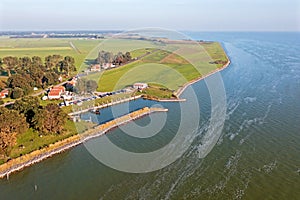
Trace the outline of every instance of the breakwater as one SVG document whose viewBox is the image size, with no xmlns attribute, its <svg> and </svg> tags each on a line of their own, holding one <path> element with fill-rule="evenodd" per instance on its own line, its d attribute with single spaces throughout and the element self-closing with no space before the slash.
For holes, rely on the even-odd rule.
<svg viewBox="0 0 300 200">
<path fill-rule="evenodd" d="M 132 112 L 128 114 L 112 120 L 103 124 L 97 126 L 92 129 L 88 130 L 82 134 L 78 134 L 70 137 L 63 140 L 50 145 L 40 150 L 37 150 L 30 153 L 17 158 L 11 160 L 4 164 L 0 165 L 0 178 L 8 177 L 11 173 L 22 170 L 24 168 L 34 164 L 52 156 L 59 153 L 81 144 L 93 138 L 101 136 L 105 134 L 112 129 L 121 125 L 123 125 L 129 122 L 137 119 L 149 114 L 156 112 L 167 112 L 169 109 L 159 108 L 150 108 L 146 107 L 139 110 Z"/>
</svg>

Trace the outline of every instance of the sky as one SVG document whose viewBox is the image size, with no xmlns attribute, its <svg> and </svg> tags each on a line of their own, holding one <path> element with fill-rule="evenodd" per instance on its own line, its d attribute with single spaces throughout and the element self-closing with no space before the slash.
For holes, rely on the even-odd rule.
<svg viewBox="0 0 300 200">
<path fill-rule="evenodd" d="M 49 0 L 0 0 L 0 31 L 13 30 L 126 30 L 149 27 L 157 27 L 177 30 L 194 31 L 300 31 L 300 0 Z"/>
</svg>

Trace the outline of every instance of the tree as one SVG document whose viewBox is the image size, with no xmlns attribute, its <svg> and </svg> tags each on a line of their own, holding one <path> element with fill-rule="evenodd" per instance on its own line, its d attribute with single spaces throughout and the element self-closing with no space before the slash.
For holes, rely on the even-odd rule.
<svg viewBox="0 0 300 200">
<path fill-rule="evenodd" d="M 79 78 L 74 89 L 74 92 L 82 94 L 88 93 L 92 93 L 93 92 L 97 89 L 98 85 L 96 81 L 92 80 L 80 79 Z"/>
<path fill-rule="evenodd" d="M 25 97 L 21 98 L 23 99 L 18 100 L 13 104 L 12 109 L 16 110 L 17 111 L 21 114 L 24 114 L 26 118 L 27 124 L 28 122 L 31 127 L 33 126 L 33 119 L 38 110 L 40 106 L 40 103 L 38 98 L 36 97 L 29 96 Z"/>
<path fill-rule="evenodd" d="M 124 62 L 124 58 L 122 53 L 120 52 L 115 56 L 114 61 L 115 64 L 120 65 Z"/>
<path fill-rule="evenodd" d="M 64 124 L 65 124 L 67 118 L 67 114 L 62 111 L 58 105 L 54 104 L 49 104 L 44 108 L 40 108 L 35 115 L 33 119 L 33 124 L 35 129 L 43 133 L 44 134 L 51 134 L 55 133 L 59 134 L 62 133 Z"/>
<path fill-rule="evenodd" d="M 92 80 L 87 80 L 86 83 L 86 90 L 88 93 L 92 93 L 97 89 L 98 85 L 96 81 Z"/>
<path fill-rule="evenodd" d="M 45 87 L 47 85 L 52 85 L 57 83 L 59 78 L 59 76 L 54 72 L 46 72 L 43 77 L 42 79 L 42 83 Z"/>
<path fill-rule="evenodd" d="M 7 109 L 8 108 L 1 107 L 0 110 L 0 153 L 5 156 L 8 157 L 11 149 L 16 143 L 17 135 L 26 131 L 28 127 L 25 119 L 24 115 L 20 114 L 16 111 Z"/>
<path fill-rule="evenodd" d="M 45 65 L 47 69 L 47 70 L 51 70 L 55 68 L 58 68 L 59 66 L 59 62 L 64 58 L 60 55 L 50 55 L 46 57 L 45 58 Z"/>
<path fill-rule="evenodd" d="M 20 98 L 24 96 L 24 90 L 18 87 L 16 87 L 12 89 L 11 97 L 12 99 L 16 99 Z"/>
<path fill-rule="evenodd" d="M 27 74 L 23 75 L 17 74 L 15 74 L 8 78 L 7 83 L 8 87 L 13 88 L 13 89 L 17 87 L 22 89 L 24 93 L 24 95 L 28 95 L 33 89 L 33 81 L 30 76 L 30 75 Z"/>
<path fill-rule="evenodd" d="M 114 58 L 114 57 L 113 53 L 109 52 L 106 52 L 102 50 L 102 52 L 101 50 L 98 54 L 97 62 L 101 65 L 105 63 L 112 63 Z"/>
<path fill-rule="evenodd" d="M 17 57 L 7 56 L 8 57 L 4 57 L 2 61 L 2 63 L 3 63 L 5 67 L 4 67 L 6 70 L 9 77 L 11 76 L 11 70 L 15 69 L 15 68 L 18 64 L 18 59 Z"/>
<path fill-rule="evenodd" d="M 44 73 L 40 67 L 33 65 L 32 65 L 28 68 L 28 72 L 32 80 L 33 86 L 37 87 L 41 87 L 42 85 L 42 78 L 44 77 Z"/>
<path fill-rule="evenodd" d="M 32 65 L 32 62 L 30 57 L 23 57 L 19 58 L 18 66 L 18 70 L 25 71 L 27 70 L 25 69 L 29 69 L 27 68 Z"/>
<path fill-rule="evenodd" d="M 132 58 L 130 52 L 126 52 L 125 54 L 125 58 L 126 62 L 128 62 L 132 60 Z"/>
<path fill-rule="evenodd" d="M 5 87 L 6 89 L 6 85 L 4 81 L 0 80 L 0 90 L 4 89 Z"/>
</svg>

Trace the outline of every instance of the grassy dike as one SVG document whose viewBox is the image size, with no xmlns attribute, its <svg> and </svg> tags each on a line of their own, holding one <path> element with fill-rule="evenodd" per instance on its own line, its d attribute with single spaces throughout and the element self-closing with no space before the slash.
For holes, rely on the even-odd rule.
<svg viewBox="0 0 300 200">
<path fill-rule="evenodd" d="M 24 168 L 41 161 L 56 154 L 60 153 L 66 150 L 81 144 L 86 141 L 93 138 L 98 137 L 105 134 L 112 129 L 116 127 L 127 123 L 133 120 L 135 120 L 149 114 L 156 112 L 167 112 L 167 109 L 159 108 L 150 108 L 146 107 L 141 109 L 120 117 L 100 125 L 88 130 L 83 133 L 72 136 L 43 148 L 32 152 L 17 158 L 11 160 L 4 164 L 0 165 L 0 178 L 8 177 L 12 173 L 23 169 Z"/>
</svg>

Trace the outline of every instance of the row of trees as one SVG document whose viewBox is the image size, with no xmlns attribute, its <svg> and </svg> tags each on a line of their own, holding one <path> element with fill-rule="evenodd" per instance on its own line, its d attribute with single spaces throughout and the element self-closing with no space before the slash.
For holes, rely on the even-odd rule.
<svg viewBox="0 0 300 200">
<path fill-rule="evenodd" d="M 132 60 L 132 58 L 130 52 L 126 52 L 124 55 L 122 52 L 120 52 L 115 55 L 111 52 L 107 52 L 102 50 L 98 54 L 98 56 L 96 60 L 99 64 L 110 63 L 117 65 L 125 64 L 126 63 Z"/>
<path fill-rule="evenodd" d="M 37 56 L 29 57 L 21 57 L 21 58 L 9 56 L 5 57 L 2 60 L 0 57 L 0 69 L 2 72 L 6 72 L 9 78 L 8 79 L 6 85 L 0 84 L 0 90 L 3 87 L 7 87 L 11 88 L 11 92 L 10 97 L 15 99 L 24 96 L 28 95 L 32 90 L 33 92 L 33 87 L 44 88 L 50 85 L 58 83 L 60 75 L 63 75 L 69 77 L 70 73 L 76 71 L 75 62 L 74 58 L 69 56 L 64 57 L 60 55 L 50 55 L 45 58 L 44 64 L 41 58 Z"/>
<path fill-rule="evenodd" d="M 41 106 L 37 97 L 28 96 L 16 101 L 10 109 L 4 107 L 0 107 L 0 156 L 8 157 L 11 149 L 16 143 L 17 136 L 25 132 L 29 127 L 36 131 L 40 133 L 45 135 L 50 134 L 60 134 L 63 132 L 63 128 L 67 118 L 67 114 L 62 111 L 58 105 L 54 104 L 49 104 L 45 107 Z"/>
</svg>

